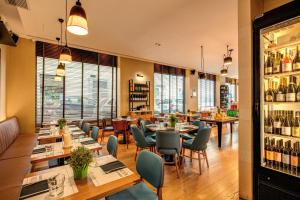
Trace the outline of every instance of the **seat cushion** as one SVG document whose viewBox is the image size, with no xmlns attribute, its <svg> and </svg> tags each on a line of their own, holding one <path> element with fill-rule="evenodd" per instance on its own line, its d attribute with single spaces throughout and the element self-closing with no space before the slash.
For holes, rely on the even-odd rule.
<svg viewBox="0 0 300 200">
<path fill-rule="evenodd" d="M 19 134 L 19 127 L 18 123 L 17 118 L 14 117 L 1 122 L 0 123 L 0 154 L 3 152 L 12 144 Z"/>
<path fill-rule="evenodd" d="M 152 136 L 149 136 L 145 137 L 145 139 L 148 145 L 149 144 L 151 146 L 156 145 L 156 140 L 151 137 Z"/>
<path fill-rule="evenodd" d="M 152 191 L 146 184 L 142 183 L 139 183 L 127 189 L 120 192 L 114 194 L 105 198 L 108 200 L 136 200 L 134 199 L 141 200 L 154 200 L 158 199 L 158 198 L 155 192 Z"/>
<path fill-rule="evenodd" d="M 192 144 L 194 140 L 192 139 L 188 140 L 183 141 L 182 146 L 184 148 L 190 149 Z"/>
<path fill-rule="evenodd" d="M 22 157 L 26 156 L 30 156 L 34 147 L 37 143 L 37 136 L 34 134 L 19 134 L 19 135 L 16 139 L 0 156 L 0 160 Z"/>
<path fill-rule="evenodd" d="M 157 151 L 161 154 L 166 155 L 173 155 L 177 153 L 176 149 L 160 149 Z"/>
<path fill-rule="evenodd" d="M 194 138 L 195 136 L 191 134 L 185 133 L 186 134 L 181 134 L 181 137 L 185 140 L 189 140 Z"/>
</svg>

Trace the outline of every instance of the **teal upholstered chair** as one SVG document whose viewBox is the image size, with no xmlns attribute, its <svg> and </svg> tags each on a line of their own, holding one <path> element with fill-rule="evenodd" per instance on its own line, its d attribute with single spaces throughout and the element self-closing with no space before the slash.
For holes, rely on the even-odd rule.
<svg viewBox="0 0 300 200">
<path fill-rule="evenodd" d="M 78 124 L 79 128 L 82 129 L 83 129 L 84 121 L 84 119 L 80 119 L 79 123 Z"/>
<path fill-rule="evenodd" d="M 87 122 L 83 124 L 83 127 L 82 129 L 88 136 L 90 132 L 90 127 L 91 127 L 90 123 L 87 123 Z"/>
<path fill-rule="evenodd" d="M 178 178 L 179 176 L 179 165 L 180 145 L 180 136 L 179 132 L 173 131 L 168 131 L 164 132 L 160 131 L 156 133 L 156 147 L 157 153 L 161 154 L 159 155 L 169 156 L 173 156 L 173 161 L 171 162 L 164 162 L 167 164 L 175 164 L 177 175 Z"/>
<path fill-rule="evenodd" d="M 207 144 L 210 138 L 211 128 L 202 128 L 204 129 L 199 129 L 197 134 L 194 139 L 187 140 L 183 141 L 182 146 L 182 157 L 187 156 L 188 158 L 189 156 L 192 162 L 193 156 L 192 157 L 194 151 L 195 152 L 198 154 L 199 170 L 200 176 L 201 174 L 201 159 L 205 159 L 206 161 L 207 167 L 209 167 L 206 150 L 207 148 Z M 185 155 L 185 149 L 189 149 L 190 151 L 190 156 Z M 201 154 L 202 156 L 204 158 L 201 158 Z"/>
<path fill-rule="evenodd" d="M 152 121 L 148 120 L 141 120 L 141 123 L 140 121 L 142 131 L 145 137 L 149 137 L 149 136 L 155 139 L 155 132 L 152 131 L 145 126 L 148 125 L 153 124 Z"/>
<path fill-rule="evenodd" d="M 196 120 L 192 122 L 192 125 L 197 126 L 198 126 L 198 130 L 197 130 L 195 134 L 195 132 L 191 132 L 187 133 L 181 135 L 182 139 L 185 140 L 193 139 L 197 133 L 199 129 L 203 129 L 205 126 L 205 122 L 198 120 Z"/>
<path fill-rule="evenodd" d="M 154 151 L 154 148 L 156 144 L 156 140 L 150 137 L 145 137 L 140 130 L 136 125 L 131 125 L 130 128 L 131 128 L 131 132 L 133 135 L 135 141 L 136 147 L 137 145 L 135 156 L 135 161 L 137 156 L 137 155 L 139 151 L 145 149 L 149 148 L 151 150 L 149 151 Z"/>
<path fill-rule="evenodd" d="M 99 130 L 100 129 L 96 126 L 95 125 L 92 129 L 91 137 L 97 142 L 98 142 Z"/>
<path fill-rule="evenodd" d="M 116 158 L 117 158 L 117 154 L 118 142 L 117 137 L 113 135 L 109 136 L 109 138 L 107 144 L 107 149 L 108 153 Z"/>
<path fill-rule="evenodd" d="M 162 160 L 159 156 L 151 152 L 147 151 L 142 151 L 139 155 L 137 159 L 136 165 L 136 169 L 138 173 L 141 177 L 141 179 L 146 181 L 154 187 L 155 187 L 157 191 L 156 193 L 151 189 L 143 182 L 138 183 L 131 187 L 120 192 L 114 194 L 105 198 L 108 200 L 162 200 L 162 191 L 161 189 L 163 185 L 164 180 L 164 176 Z"/>
</svg>

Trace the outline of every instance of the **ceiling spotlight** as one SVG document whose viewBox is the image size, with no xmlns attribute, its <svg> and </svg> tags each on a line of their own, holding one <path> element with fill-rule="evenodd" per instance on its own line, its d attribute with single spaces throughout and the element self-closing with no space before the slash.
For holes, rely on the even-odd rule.
<svg viewBox="0 0 300 200">
<path fill-rule="evenodd" d="M 154 45 L 158 47 L 162 46 L 161 45 L 160 43 L 156 42 Z"/>
<path fill-rule="evenodd" d="M 68 20 L 67 26 L 67 30 L 72 33 L 78 35 L 87 35 L 88 33 L 87 17 L 86 16 L 85 10 L 82 8 L 81 3 L 79 0 L 77 0 L 75 5 L 71 8 L 70 13 Z"/>
<path fill-rule="evenodd" d="M 229 49 L 229 47 L 227 44 L 227 51 L 225 55 L 224 53 L 224 65 L 226 65 L 227 66 L 232 64 L 232 60 L 231 53 L 233 50 L 234 49 Z"/>
</svg>

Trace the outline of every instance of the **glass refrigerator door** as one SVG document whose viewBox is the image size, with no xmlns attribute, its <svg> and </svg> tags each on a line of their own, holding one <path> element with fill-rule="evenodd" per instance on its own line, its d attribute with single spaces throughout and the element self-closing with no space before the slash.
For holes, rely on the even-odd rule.
<svg viewBox="0 0 300 200">
<path fill-rule="evenodd" d="M 261 59 L 260 66 L 261 81 L 260 79 L 261 87 L 260 111 L 261 119 L 261 166 L 294 176 L 300 177 L 299 169 L 300 157 L 300 85 L 300 18 L 295 18 L 261 30 L 260 35 L 260 53 Z"/>
</svg>

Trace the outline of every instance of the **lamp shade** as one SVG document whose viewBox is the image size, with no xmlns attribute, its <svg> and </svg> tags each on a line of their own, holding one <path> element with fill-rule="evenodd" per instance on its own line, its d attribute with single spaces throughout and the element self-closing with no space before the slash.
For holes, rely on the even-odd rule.
<svg viewBox="0 0 300 200">
<path fill-rule="evenodd" d="M 232 63 L 232 57 L 230 56 L 228 56 L 224 58 L 224 65 L 231 65 Z"/>
<path fill-rule="evenodd" d="M 57 75 L 54 77 L 55 82 L 56 81 L 62 81 L 62 77 Z"/>
<path fill-rule="evenodd" d="M 71 50 L 67 47 L 69 46 L 64 46 L 61 50 L 61 52 L 59 58 L 59 62 L 62 63 L 71 63 L 72 61 Z"/>
<path fill-rule="evenodd" d="M 57 67 L 56 72 L 56 76 L 64 76 L 65 74 L 65 68 L 64 64 L 60 63 L 59 64 Z"/>
<path fill-rule="evenodd" d="M 224 69 L 221 69 L 221 76 L 226 76 L 228 74 L 228 70 L 226 68 L 222 68 Z"/>
<path fill-rule="evenodd" d="M 70 13 L 68 20 L 67 26 L 67 30 L 72 33 L 78 35 L 86 35 L 88 34 L 88 30 L 87 19 L 85 11 L 82 7 L 80 2 L 78 1 L 77 1 L 75 6 L 72 7 Z"/>
</svg>

